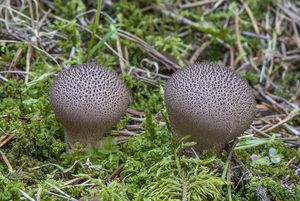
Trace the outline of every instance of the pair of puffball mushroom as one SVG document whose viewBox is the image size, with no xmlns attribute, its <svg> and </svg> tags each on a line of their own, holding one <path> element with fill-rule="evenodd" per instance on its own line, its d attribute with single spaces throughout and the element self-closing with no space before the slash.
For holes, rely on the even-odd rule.
<svg viewBox="0 0 300 201">
<path fill-rule="evenodd" d="M 255 99 L 252 90 L 246 81 L 240 78 L 238 74 L 220 65 L 209 63 L 201 63 L 185 67 L 175 72 L 167 82 L 165 88 L 165 103 L 171 126 L 173 132 L 183 135 L 190 134 L 193 141 L 197 142 L 197 148 L 201 150 L 212 147 L 219 147 L 243 133 L 249 127 L 253 120 L 255 113 Z M 54 112 L 63 125 L 66 142 L 71 148 L 76 141 L 84 145 L 90 144 L 93 145 L 103 138 L 104 134 L 114 126 L 120 119 L 128 107 L 130 100 L 130 94 L 123 81 L 119 79 L 118 75 L 108 69 L 93 62 L 80 65 L 76 65 L 62 72 L 53 83 L 50 92 L 50 101 Z"/>
</svg>

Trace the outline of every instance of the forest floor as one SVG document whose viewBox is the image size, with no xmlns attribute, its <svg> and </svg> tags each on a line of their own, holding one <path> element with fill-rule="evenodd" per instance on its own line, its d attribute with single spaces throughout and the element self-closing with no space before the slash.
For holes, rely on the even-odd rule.
<svg viewBox="0 0 300 201">
<path fill-rule="evenodd" d="M 147 1 L 140 0 L 132 1 L 128 0 L 112 1 L 72 0 L 68 1 L 58 0 L 0 0 L 0 200 L 100 200 L 230 200 L 293 201 L 300 200 L 300 4 L 297 0 L 268 0 L 264 1 L 248 0 L 228 1 L 224 0 L 188 1 L 163 0 Z M 180 67 L 202 61 L 209 61 L 222 64 L 237 72 L 248 81 L 255 91 L 257 115 L 252 125 L 243 135 L 233 142 L 219 155 L 213 150 L 198 151 L 191 148 L 194 143 L 187 138 L 180 139 L 172 134 L 168 127 L 168 121 L 163 99 L 163 87 L 167 79 Z M 132 93 L 132 101 L 126 114 L 98 146 L 85 148 L 78 143 L 71 151 L 66 148 L 62 126 L 56 118 L 49 104 L 49 88 L 56 75 L 73 64 L 85 63 L 94 60 L 118 73 L 125 82 Z"/>
</svg>

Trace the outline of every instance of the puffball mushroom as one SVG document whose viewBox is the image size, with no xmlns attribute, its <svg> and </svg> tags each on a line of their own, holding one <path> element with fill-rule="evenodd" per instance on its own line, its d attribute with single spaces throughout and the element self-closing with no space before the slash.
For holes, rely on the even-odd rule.
<svg viewBox="0 0 300 201">
<path fill-rule="evenodd" d="M 93 145 L 103 137 L 106 132 L 118 122 L 128 107 L 130 99 L 129 91 L 127 89 L 123 81 L 119 79 L 118 75 L 114 73 L 110 70 L 94 62 L 84 64 L 76 65 L 62 72 L 53 83 L 50 92 L 50 100 L 52 108 L 58 119 L 63 125 L 66 142 L 71 148 L 75 142 L 79 142 L 84 145 L 91 144 Z"/>
<path fill-rule="evenodd" d="M 201 63 L 185 67 L 175 72 L 167 82 L 165 88 L 165 102 L 167 111 L 169 118 L 172 131 L 181 135 L 191 135 L 191 139 L 197 143 L 196 147 L 201 150 L 213 147 L 219 148 L 223 146 L 228 142 L 243 133 L 252 124 L 255 114 L 255 107 L 256 103 L 252 89 L 245 80 L 244 80 L 236 73 L 227 68 L 217 64 L 209 63 Z"/>
</svg>

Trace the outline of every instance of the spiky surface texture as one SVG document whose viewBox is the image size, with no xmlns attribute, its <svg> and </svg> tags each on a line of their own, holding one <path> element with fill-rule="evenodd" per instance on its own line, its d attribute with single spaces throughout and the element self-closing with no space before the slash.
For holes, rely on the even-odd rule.
<svg viewBox="0 0 300 201">
<path fill-rule="evenodd" d="M 96 63 L 86 63 L 88 64 L 75 65 L 61 73 L 54 82 L 50 91 L 50 99 L 52 107 L 58 119 L 62 122 L 64 129 L 66 142 L 71 145 L 78 141 L 84 144 L 95 144 L 98 140 L 102 138 L 105 133 L 120 120 L 121 116 L 125 113 L 129 103 L 129 93 L 124 83 L 119 79 L 118 75 L 106 68 L 101 66 Z"/>
<path fill-rule="evenodd" d="M 222 145 L 243 133 L 251 124 L 255 115 L 255 99 L 252 90 L 246 81 L 240 78 L 238 74 L 220 65 L 209 63 L 201 63 L 188 66 L 174 73 L 165 85 L 165 101 L 171 125 L 173 131 L 181 135 L 190 134 L 193 140 L 197 142 L 197 148 L 202 149 Z"/>
</svg>

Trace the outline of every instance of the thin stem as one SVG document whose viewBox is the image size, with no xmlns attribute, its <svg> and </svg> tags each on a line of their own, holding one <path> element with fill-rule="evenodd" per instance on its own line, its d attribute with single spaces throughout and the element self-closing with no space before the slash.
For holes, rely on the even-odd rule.
<svg viewBox="0 0 300 201">
<path fill-rule="evenodd" d="M 92 26 L 92 35 L 89 45 L 87 57 L 87 60 L 90 60 L 91 55 L 92 56 L 91 52 L 93 45 L 94 47 L 95 37 L 96 34 L 95 33 L 97 29 L 97 28 L 99 25 L 100 20 L 100 16 L 101 10 L 102 0 L 98 0 L 98 2 L 96 14 L 94 24 Z"/>
</svg>

